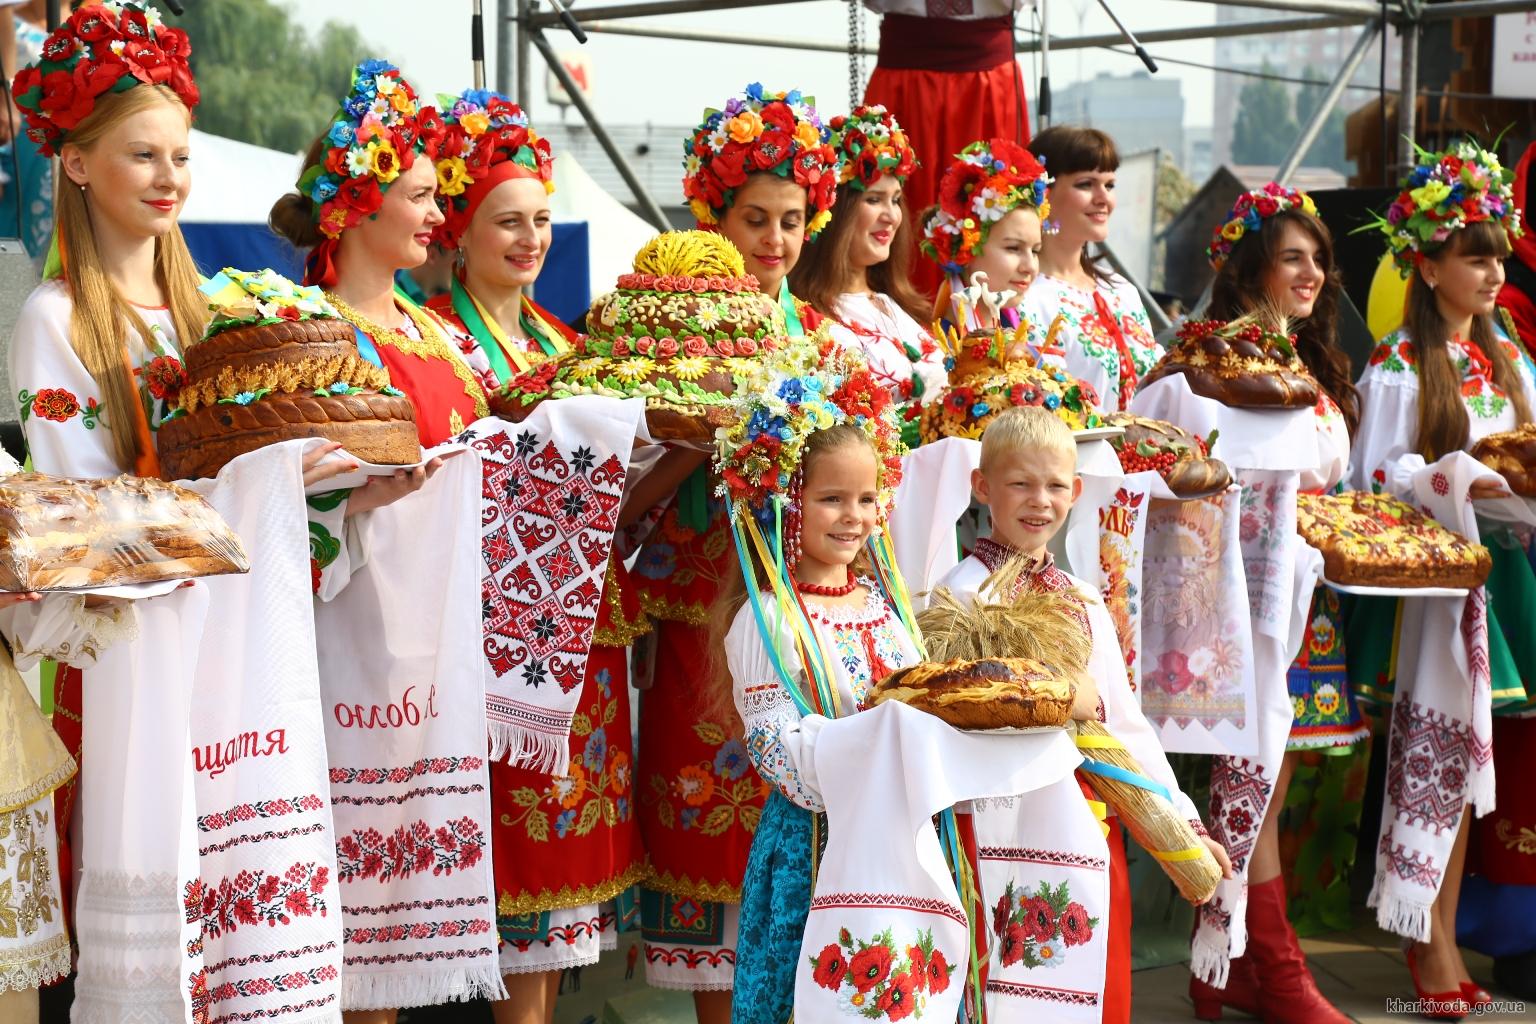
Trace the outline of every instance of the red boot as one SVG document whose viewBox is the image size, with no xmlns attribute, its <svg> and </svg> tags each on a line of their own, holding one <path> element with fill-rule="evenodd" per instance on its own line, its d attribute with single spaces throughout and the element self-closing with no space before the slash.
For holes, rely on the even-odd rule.
<svg viewBox="0 0 1536 1024">
<path fill-rule="evenodd" d="M 1248 942 L 1246 959 L 1252 960 L 1262 997 L 1262 1016 L 1266 1024 L 1352 1024 L 1351 1019 L 1333 1007 L 1319 991 L 1308 969 L 1299 942 L 1286 914 L 1286 895 L 1283 877 L 1277 877 L 1269 881 L 1249 886 L 1247 914 Z"/>
<path fill-rule="evenodd" d="M 1221 1020 L 1224 1006 L 1255 1017 L 1260 1016 L 1262 999 L 1251 956 L 1245 956 L 1231 961 L 1226 988 L 1217 988 L 1192 975 L 1188 992 L 1194 1005 L 1195 1018 L 1205 1021 Z"/>
</svg>

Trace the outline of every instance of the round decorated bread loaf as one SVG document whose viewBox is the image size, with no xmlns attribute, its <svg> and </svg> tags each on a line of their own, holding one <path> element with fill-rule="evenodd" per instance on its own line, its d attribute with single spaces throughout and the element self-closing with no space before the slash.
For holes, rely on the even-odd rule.
<svg viewBox="0 0 1536 1024">
<path fill-rule="evenodd" d="M 1536 424 L 1526 424 L 1514 430 L 1487 435 L 1475 443 L 1471 451 L 1471 456 L 1502 475 L 1513 493 L 1527 497 L 1536 497 Z"/>
<path fill-rule="evenodd" d="M 1177 497 L 1195 499 L 1222 492 L 1232 483 L 1232 475 L 1225 463 L 1209 455 L 1215 439 L 1215 432 L 1207 439 L 1201 439 L 1168 422 L 1134 415 L 1124 411 L 1105 414 L 1104 425 L 1123 428 L 1123 435 L 1110 440 L 1126 473 L 1157 471 Z"/>
<path fill-rule="evenodd" d="M 318 438 L 341 443 L 348 453 L 367 463 L 405 466 L 421 460 L 413 405 L 403 393 L 391 386 L 387 372 L 360 356 L 353 327 L 337 315 L 316 288 L 301 288 L 269 270 L 252 275 L 227 268 L 204 286 L 215 314 L 203 337 L 184 352 L 185 379 L 166 398 L 171 410 L 158 429 L 157 448 L 162 467 L 173 480 L 211 477 L 237 456 L 286 440 Z"/>
<path fill-rule="evenodd" d="M 1278 331 L 1268 330 L 1255 321 L 1190 320 L 1180 326 L 1176 342 L 1142 380 L 1143 387 L 1170 375 L 1184 375 L 1191 392 L 1235 408 L 1261 408 L 1310 409 L 1320 400 L 1318 384 L 1295 353 L 1294 338 Z"/>
<path fill-rule="evenodd" d="M 939 341 L 948 354 L 949 383 L 934 399 L 923 404 L 918 433 L 924 444 L 946 437 L 979 439 L 990 422 L 1003 411 L 1013 406 L 1038 406 L 1048 409 L 1075 431 L 1101 426 L 1097 396 L 1092 386 L 1057 367 L 1040 363 L 1026 342 L 1027 325 L 1015 331 L 979 330 L 963 336 L 952 330 L 939 331 Z"/>
<path fill-rule="evenodd" d="M 920 663 L 894 672 L 877 685 L 869 698 L 872 705 L 893 699 L 937 716 L 957 728 L 975 730 L 1062 727 L 1070 720 L 1075 687 L 1039 662 L 1021 657 Z"/>
</svg>

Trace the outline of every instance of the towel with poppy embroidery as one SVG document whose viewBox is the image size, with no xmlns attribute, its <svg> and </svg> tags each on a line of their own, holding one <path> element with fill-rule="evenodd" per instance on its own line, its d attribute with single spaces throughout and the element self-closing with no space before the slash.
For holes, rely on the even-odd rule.
<svg viewBox="0 0 1536 1024">
<path fill-rule="evenodd" d="M 569 738 L 590 651 L 631 452 L 644 420 L 644 400 L 582 396 L 543 403 L 517 425 L 494 419 L 478 420 L 461 436 L 481 457 L 482 608 L 486 717 L 492 760 L 507 757 L 511 764 L 558 775 L 569 771 Z"/>
<path fill-rule="evenodd" d="M 479 617 L 481 468 L 473 449 L 447 460 L 422 489 L 369 514 L 362 525 L 371 556 L 336 597 L 315 607 L 343 931 L 342 1007 L 346 1010 L 428 1005 L 480 997 L 504 998 L 498 963 L 489 839 L 490 809 L 485 753 L 485 709 Z"/>
</svg>

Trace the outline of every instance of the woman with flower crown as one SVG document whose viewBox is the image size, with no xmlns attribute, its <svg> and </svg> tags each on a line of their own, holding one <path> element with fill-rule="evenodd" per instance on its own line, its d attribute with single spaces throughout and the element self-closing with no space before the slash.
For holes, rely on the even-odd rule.
<svg viewBox="0 0 1536 1024">
<path fill-rule="evenodd" d="M 577 705 L 594 728 L 569 735 L 570 772 L 562 774 L 491 760 L 492 851 L 502 972 L 509 998 L 491 1004 L 498 1024 L 550 1024 L 563 968 L 589 966 L 616 945 L 618 918 L 614 905 L 647 870 L 634 811 L 628 647 L 648 629 L 621 558 L 610 558 L 593 643 Z M 519 107 L 497 93 L 471 89 L 444 106 L 447 135 L 437 157 L 438 201 L 445 217 L 435 240 L 458 259 L 450 292 L 429 302 L 428 307 L 475 340 L 502 382 L 568 349 L 576 335 L 527 296 L 549 250 L 553 156 Z M 531 827 L 530 804 L 546 793 L 561 807 L 552 830 Z"/>
<path fill-rule="evenodd" d="M 917 401 L 936 395 L 947 381 L 943 355 L 925 325 L 927 305 L 909 281 L 912 228 L 901 188 L 916 166 L 914 151 L 901 127 L 884 107 L 860 107 L 848 116 L 831 120 L 832 144 L 841 162 L 836 211 L 829 226 L 805 250 L 790 275 L 791 289 L 830 318 L 832 335 L 843 345 L 862 351 L 872 370 L 900 402 Z"/>
<path fill-rule="evenodd" d="M 893 565 L 872 557 L 874 539 L 889 516 L 903 451 L 890 392 L 856 356 L 808 345 L 774 362 L 765 392 L 743 404 L 740 422 L 721 438 L 717 462 L 741 554 L 741 572 L 724 588 L 715 607 L 711 659 L 721 693 L 729 685 L 746 730 L 746 749 L 756 771 L 773 786 L 754 838 L 743 887 L 733 1021 L 742 1024 L 791 1020 L 796 1007 L 795 990 L 819 844 L 825 841 L 826 817 L 812 753 L 818 730 L 830 719 L 855 714 L 885 675 L 920 660 L 910 608 L 899 607 Z M 790 618 L 779 595 L 790 587 L 805 620 Z"/>
<path fill-rule="evenodd" d="M 656 623 L 651 687 L 642 696 L 638 777 L 640 822 L 653 871 L 641 894 L 647 978 L 655 986 L 692 990 L 702 1024 L 727 1021 L 736 953 L 737 909 L 749 849 L 767 790 L 752 774 L 738 725 L 693 684 L 707 649 L 709 616 L 722 586 L 736 574 L 724 506 L 710 497 L 713 486 L 701 452 L 691 452 L 696 468 L 683 482 L 641 550 L 634 577 L 644 609 Z M 764 294 L 779 302 L 791 336 L 806 334 L 819 324 L 820 315 L 791 294 L 787 278 L 808 238 L 813 238 L 830 222 L 839 164 L 814 105 L 797 91 L 771 93 L 754 83 L 720 110 L 709 110 L 687 144 L 683 189 L 701 228 L 718 231 L 735 245 Z"/>
<path fill-rule="evenodd" d="M 1495 778 L 1504 789 L 1507 762 L 1492 748 L 1492 711 L 1522 711 L 1531 705 L 1521 679 L 1533 679 L 1529 639 L 1536 603 L 1536 580 L 1519 535 L 1508 526 L 1508 488 L 1503 478 L 1464 454 L 1480 438 L 1531 423 L 1536 404 L 1536 378 L 1527 359 L 1497 328 L 1495 305 L 1512 239 L 1523 235 L 1508 168 L 1470 139 L 1437 154 L 1424 153 L 1379 225 L 1400 272 L 1409 280 L 1403 327 L 1379 342 L 1358 385 L 1362 409 L 1353 467 L 1355 487 L 1393 493 L 1490 549 L 1494 572 L 1467 598 L 1404 601 L 1389 749 L 1388 782 L 1372 903 L 1383 926 L 1409 939 L 1408 964 L 1419 998 L 1437 1000 L 1444 1018 L 1458 1019 L 1490 1000 L 1471 979 L 1456 942 L 1457 911 L 1471 810 L 1483 814 L 1493 808 Z"/>
<path fill-rule="evenodd" d="M 1222 1004 L 1255 1014 L 1262 1011 L 1279 1021 L 1346 1022 L 1316 988 L 1287 915 L 1279 846 L 1279 817 L 1301 750 L 1316 750 L 1347 755 L 1368 735 L 1345 670 L 1344 629 L 1337 592 L 1321 584 L 1313 592 L 1301 637 L 1301 649 L 1287 673 L 1290 701 L 1296 708 L 1261 822 L 1216 815 L 1216 826 L 1231 848 L 1252 851 L 1235 868 L 1247 874 L 1246 953 L 1231 961 L 1225 986 L 1218 988 L 1192 975 L 1190 989 L 1197 1017 L 1219 1018 Z M 1337 303 L 1341 287 L 1330 234 L 1307 193 L 1269 183 L 1240 197 L 1214 234 L 1207 253 L 1216 276 L 1208 316 L 1226 322 L 1248 316 L 1281 317 L 1294 337 L 1296 352 L 1321 387 L 1315 411 L 1318 463 L 1300 472 L 1299 489 L 1317 495 L 1336 489 L 1348 471 L 1351 433 L 1359 422 L 1359 405 L 1348 358 L 1337 344 Z"/>
<path fill-rule="evenodd" d="M 1120 160 L 1112 138 L 1097 129 L 1057 124 L 1036 135 L 1027 147 L 1052 176 L 1049 197 L 1055 229 L 1044 237 L 1040 258 L 1040 271 L 1025 297 L 1024 311 L 1049 346 L 1062 348 L 1067 371 L 1092 385 L 1108 411 L 1126 410 L 1140 380 L 1162 356 L 1136 286 L 1088 256 L 1086 245 L 1105 242 L 1115 205 L 1115 173 Z"/>
</svg>

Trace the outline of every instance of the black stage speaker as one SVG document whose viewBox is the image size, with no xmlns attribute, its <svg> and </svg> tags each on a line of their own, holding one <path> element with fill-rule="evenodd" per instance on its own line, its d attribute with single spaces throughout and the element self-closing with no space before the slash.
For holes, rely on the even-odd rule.
<svg viewBox="0 0 1536 1024">
<path fill-rule="evenodd" d="M 1367 309 L 1371 283 L 1386 246 L 1384 236 L 1372 227 L 1373 213 L 1383 211 L 1396 197 L 1398 189 L 1372 187 L 1319 190 L 1310 192 L 1320 217 L 1333 235 L 1335 256 L 1345 291 L 1341 305 L 1338 329 L 1340 343 L 1351 358 L 1356 378 L 1362 373 L 1367 359 L 1377 340 L 1371 337 L 1362 312 Z"/>
</svg>

